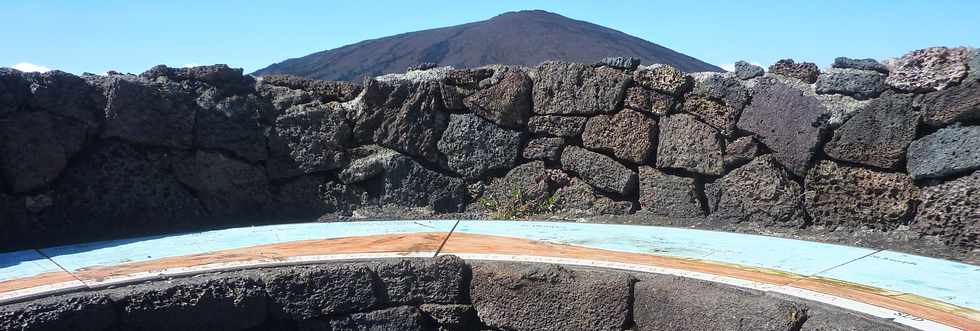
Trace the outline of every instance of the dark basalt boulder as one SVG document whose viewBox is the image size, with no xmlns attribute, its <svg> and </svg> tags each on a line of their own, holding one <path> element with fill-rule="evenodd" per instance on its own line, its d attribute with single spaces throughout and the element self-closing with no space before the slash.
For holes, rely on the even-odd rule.
<svg viewBox="0 0 980 331">
<path fill-rule="evenodd" d="M 750 79 L 764 75 L 764 69 L 760 66 L 754 65 L 745 61 L 737 61 L 734 65 L 735 70 L 735 74 L 739 79 L 746 80 Z"/>
<path fill-rule="evenodd" d="M 807 62 L 796 63 L 793 59 L 781 59 L 769 67 L 769 72 L 775 74 L 795 78 L 807 83 L 812 84 L 816 81 L 820 72 L 816 64 Z"/>
<path fill-rule="evenodd" d="M 864 109 L 850 119 L 834 132 L 832 139 L 824 145 L 824 150 L 831 158 L 880 168 L 893 169 L 899 166 L 904 159 L 907 147 L 915 138 L 920 116 L 912 104 L 913 96 L 906 94 L 896 94 L 888 93 L 879 98 L 874 100 Z"/>
<path fill-rule="evenodd" d="M 753 136 L 745 136 L 726 143 L 723 159 L 726 170 L 732 170 L 751 161 L 762 152 L 759 144 Z"/>
<path fill-rule="evenodd" d="M 624 107 L 629 109 L 652 114 L 658 116 L 665 116 L 673 111 L 676 101 L 672 96 L 663 93 L 645 89 L 639 86 L 634 86 L 627 89 L 626 95 L 624 101 Z"/>
<path fill-rule="evenodd" d="M 726 136 L 732 136 L 735 132 L 735 128 L 740 110 L 719 101 L 699 96 L 689 95 L 680 108 L 685 113 L 694 115 L 702 121 L 711 126 L 719 130 L 719 133 Z"/>
<path fill-rule="evenodd" d="M 468 293 L 466 276 L 470 272 L 469 267 L 461 258 L 451 255 L 444 255 L 432 259 L 408 260 L 402 260 L 395 262 L 378 263 L 372 267 L 382 285 L 382 296 L 384 304 L 389 306 L 400 305 L 419 305 L 423 303 L 438 304 L 461 304 L 466 302 Z"/>
<path fill-rule="evenodd" d="M 508 330 L 553 330 L 557 325 L 570 330 L 622 330 L 627 324 L 630 308 L 631 290 L 634 279 L 628 274 L 589 270 L 573 270 L 558 266 L 516 264 L 506 265 L 474 265 L 470 293 L 474 307 L 480 319 L 484 324 L 493 328 Z"/>
<path fill-rule="evenodd" d="M 870 58 L 860 59 L 856 59 L 845 57 L 836 57 L 832 65 L 833 68 L 854 69 L 875 71 L 884 74 L 888 74 L 889 70 L 887 66 L 878 62 L 878 61 Z"/>
<path fill-rule="evenodd" d="M 132 286 L 121 293 L 113 293 L 112 300 L 120 311 L 120 329 L 158 330 L 241 330 L 259 326 L 267 317 L 266 295 L 264 286 L 257 278 L 239 276 L 211 277 L 182 279 L 176 285 L 165 282 L 156 282 Z"/>
<path fill-rule="evenodd" d="M 561 165 L 562 169 L 576 174 L 597 189 L 621 195 L 629 195 L 635 192 L 637 183 L 637 174 L 631 170 L 607 156 L 575 146 L 569 146 L 564 149 L 561 158 Z"/>
<path fill-rule="evenodd" d="M 831 68 L 827 71 L 821 73 L 817 79 L 815 87 L 818 94 L 841 94 L 851 96 L 859 100 L 863 100 L 877 97 L 886 89 L 884 82 L 886 76 L 875 71 L 852 69 Z"/>
<path fill-rule="evenodd" d="M 926 94 L 916 99 L 915 104 L 920 107 L 923 115 L 923 122 L 927 125 L 934 127 L 942 127 L 953 124 L 957 122 L 974 122 L 980 120 L 980 82 L 976 81 L 969 81 L 962 84 Z"/>
<path fill-rule="evenodd" d="M 732 171 L 713 184 L 717 203 L 714 211 L 709 217 L 712 221 L 722 223 L 751 222 L 766 225 L 797 227 L 803 225 L 806 220 L 802 206 L 802 187 L 792 179 L 790 174 L 777 163 L 772 155 L 763 155 L 749 163 Z"/>
<path fill-rule="evenodd" d="M 594 67 L 584 64 L 560 62 L 546 62 L 535 68 L 534 79 L 533 105 L 535 114 L 544 115 L 593 115 L 615 111 L 620 104 L 631 81 L 622 71 L 607 67 Z"/>
<path fill-rule="evenodd" d="M 967 75 L 970 49 L 963 47 L 952 48 L 942 47 L 931 47 L 912 51 L 899 58 L 887 63 L 892 69 L 886 81 L 887 85 L 897 90 L 909 92 L 927 92 L 941 90 L 957 84 Z"/>
<path fill-rule="evenodd" d="M 651 167 L 639 167 L 639 197 L 640 211 L 658 216 L 671 217 L 699 217 L 704 216 L 704 209 L 697 193 L 697 179 L 671 175 Z"/>
<path fill-rule="evenodd" d="M 430 170 L 408 157 L 398 156 L 388 160 L 385 165 L 385 171 L 382 176 L 383 193 L 379 201 L 383 202 L 405 207 L 428 207 L 437 212 L 454 212 L 462 210 L 469 199 L 465 189 L 465 184 L 461 179 L 444 175 L 438 172 Z"/>
<path fill-rule="evenodd" d="M 683 94 L 690 87 L 690 83 L 680 70 L 672 66 L 664 64 L 651 64 L 653 65 L 638 68 L 634 73 L 632 77 L 636 84 L 650 90 L 677 96 Z"/>
<path fill-rule="evenodd" d="M 94 130 L 100 127 L 104 119 L 103 109 L 105 108 L 106 98 L 95 86 L 84 79 L 69 73 L 56 70 L 38 74 L 34 73 L 24 75 L 29 79 L 31 96 L 28 103 L 30 108 L 34 110 L 47 112 L 53 115 L 69 118 L 82 123 Z"/>
<path fill-rule="evenodd" d="M 748 102 L 750 97 L 750 91 L 746 86 L 731 73 L 725 73 L 705 72 L 691 74 L 693 83 L 693 87 L 690 94 L 702 97 L 720 101 L 733 108 L 737 111 L 741 111 Z M 733 125 L 737 118 L 736 118 L 731 121 Z"/>
<path fill-rule="evenodd" d="M 528 129 L 531 133 L 544 135 L 548 135 L 562 137 L 577 137 L 583 133 L 585 125 L 589 118 L 587 117 L 561 116 L 534 116 L 529 119 L 528 125 Z"/>
<path fill-rule="evenodd" d="M 371 270 L 364 266 L 342 265 L 319 265 L 307 267 L 299 267 L 289 270 L 273 269 L 260 273 L 262 281 L 265 285 L 268 298 L 268 309 L 271 315 L 278 318 L 297 320 L 305 320 L 368 310 L 382 303 L 375 289 L 378 285 Z"/>
<path fill-rule="evenodd" d="M 198 113 L 195 125 L 194 136 L 195 145 L 203 148 L 227 151 L 250 162 L 259 162 L 268 159 L 268 151 L 266 143 L 265 127 L 258 121 L 264 114 L 272 112 L 271 105 L 252 94 L 246 95 L 236 95 L 218 100 L 210 107 L 201 109 Z"/>
<path fill-rule="evenodd" d="M 554 162 L 558 162 L 562 151 L 566 144 L 564 138 L 556 137 L 540 137 L 529 140 L 522 153 L 523 157 L 530 160 L 542 160 Z"/>
<path fill-rule="evenodd" d="M 657 143 L 657 123 L 654 119 L 635 111 L 625 109 L 612 115 L 598 115 L 589 119 L 582 134 L 582 140 L 584 147 L 610 155 L 614 156 L 618 159 L 637 164 L 646 164 L 652 161 Z"/>
<path fill-rule="evenodd" d="M 523 132 L 502 128 L 473 114 L 452 114 L 449 123 L 437 145 L 438 150 L 445 155 L 448 168 L 468 179 L 475 179 L 484 177 L 491 171 L 511 168 L 515 165 L 521 153 L 520 149 L 526 136 Z"/>
<path fill-rule="evenodd" d="M 17 70 L 8 68 L 0 68 L 0 116 L 4 116 L 11 113 L 20 111 L 27 107 L 28 101 L 30 98 L 30 82 L 23 77 L 21 72 Z"/>
<path fill-rule="evenodd" d="M 216 153 L 198 151 L 174 165 L 174 174 L 176 178 L 194 191 L 196 196 L 210 212 L 212 216 L 226 217 L 259 218 L 273 208 L 273 199 L 270 192 L 269 182 L 263 168 Z"/>
<path fill-rule="evenodd" d="M 193 144 L 193 130 L 198 107 L 194 101 L 195 97 L 191 92 L 172 82 L 153 82 L 126 76 L 110 76 L 105 83 L 106 106 L 105 111 L 105 126 L 101 138 L 117 138 L 133 143 L 178 148 L 190 148 Z"/>
<path fill-rule="evenodd" d="M 352 126 L 354 140 L 358 143 L 366 144 L 374 142 L 376 132 L 386 117 L 399 113 L 406 100 L 411 97 L 415 89 L 412 84 L 396 84 L 378 81 L 370 78 L 365 80 L 363 88 L 356 98 L 343 104 L 348 109 L 347 117 Z"/>
<path fill-rule="evenodd" d="M 28 192 L 43 187 L 58 178 L 69 164 L 69 160 L 83 148 L 90 133 L 89 128 L 83 123 L 70 119 L 51 115 L 45 112 L 19 112 L 0 119 L 0 175 L 12 193 Z"/>
<path fill-rule="evenodd" d="M 516 68 L 502 68 L 500 73 L 495 73 L 495 77 L 500 76 L 496 83 L 487 88 L 481 89 L 462 100 L 462 104 L 478 115 L 500 126 L 511 128 L 522 128 L 526 125 L 531 112 L 532 90 L 532 81 L 526 74 Z"/>
<path fill-rule="evenodd" d="M 980 170 L 970 175 L 953 180 L 928 186 L 921 189 L 920 203 L 917 209 L 917 213 L 910 228 L 922 234 L 939 236 L 949 245 L 965 249 L 975 249 L 980 248 L 980 224 L 977 217 L 980 213 Z"/>
<path fill-rule="evenodd" d="M 908 173 L 916 180 L 926 178 L 940 178 L 969 172 L 980 168 L 980 139 L 980 126 L 963 127 L 959 126 L 952 126 L 943 129 L 914 141 L 908 146 L 907 161 Z"/>
<path fill-rule="evenodd" d="M 323 176 L 308 175 L 294 178 L 284 182 L 272 184 L 270 188 L 274 201 L 274 208 L 268 213 L 280 218 L 303 219 L 315 219 L 325 214 L 332 213 L 345 213 L 361 205 L 369 200 L 366 191 L 355 186 L 351 186 L 336 182 Z"/>
<path fill-rule="evenodd" d="M 390 330 L 421 331 L 426 330 L 426 324 L 419 308 L 412 306 L 401 306 L 397 307 L 332 317 L 328 319 L 303 321 L 299 323 L 301 330 L 320 331 L 347 330 Z"/>
<path fill-rule="evenodd" d="M 775 159 L 797 176 L 804 175 L 826 133 L 828 113 L 826 108 L 815 98 L 776 80 L 768 79 L 759 82 L 758 89 L 751 102 L 742 113 L 737 126 L 738 128 L 755 134 L 759 141 L 772 150 Z"/>
<path fill-rule="evenodd" d="M 22 303 L 17 303 L 0 306 L 0 330 L 44 331 L 109 330 L 117 327 L 118 315 L 113 305 L 113 301 L 105 295 L 89 293 L 80 293 L 39 299 Z"/>
<path fill-rule="evenodd" d="M 503 177 L 492 180 L 480 200 L 485 206 L 499 211 L 504 210 L 516 210 L 522 208 L 530 209 L 529 211 L 537 212 L 553 206 L 548 205 L 549 200 L 557 189 L 568 183 L 568 175 L 557 169 L 547 169 L 543 161 L 534 161 L 517 166 L 510 171 Z"/>
<path fill-rule="evenodd" d="M 558 188 L 554 193 L 552 198 L 554 202 L 552 208 L 555 212 L 566 217 L 583 217 L 605 215 L 624 215 L 633 212 L 636 208 L 631 201 L 614 200 L 606 196 L 599 192 L 583 180 L 575 177 L 570 177 L 565 185 Z"/>
<path fill-rule="evenodd" d="M 912 215 L 914 201 L 918 196 L 918 191 L 908 175 L 901 173 L 880 172 L 863 168 L 846 166 L 830 161 L 821 161 L 815 165 L 806 178 L 804 197 L 806 210 L 814 224 L 824 225 L 829 227 L 846 226 L 858 227 L 863 226 L 881 229 L 892 229 L 907 222 Z"/>
<path fill-rule="evenodd" d="M 344 183 L 349 184 L 360 182 L 374 177 L 384 172 L 384 167 L 390 159 L 399 155 L 396 151 L 383 147 L 375 145 L 368 145 L 351 149 L 352 160 L 349 165 L 338 174 L 338 178 Z"/>
<path fill-rule="evenodd" d="M 312 173 L 332 170 L 344 167 L 349 161 L 349 157 L 345 148 L 350 144 L 352 132 L 351 128 L 344 119 L 346 114 L 344 109 L 337 103 L 322 104 L 316 102 L 292 107 L 276 120 L 275 131 L 270 138 L 270 158 L 282 159 L 284 163 L 294 162 L 296 167 L 304 173 Z M 283 176 L 271 176 L 279 178 Z"/>
<path fill-rule="evenodd" d="M 600 60 L 596 65 L 601 66 L 606 66 L 617 69 L 624 70 L 634 70 L 638 67 L 642 60 L 634 57 L 607 57 Z"/>
<path fill-rule="evenodd" d="M 356 84 L 346 81 L 333 81 L 306 79 L 298 76 L 288 75 L 267 75 L 261 77 L 262 82 L 275 86 L 280 86 L 295 90 L 302 90 L 310 93 L 315 96 L 318 100 L 325 103 L 334 101 L 341 102 L 345 102 L 354 99 L 360 92 L 362 87 Z"/>
<path fill-rule="evenodd" d="M 418 87 L 397 111 L 382 113 L 383 118 L 374 134 L 374 141 L 378 144 L 411 156 L 421 158 L 430 162 L 440 162 L 440 156 L 436 145 L 449 122 L 449 114 L 445 111 L 438 82 L 420 82 Z"/>
<path fill-rule="evenodd" d="M 475 310 L 472 305 L 452 304 L 453 305 L 430 304 L 423 304 L 418 307 L 425 316 L 435 322 L 438 326 L 440 331 L 461 331 L 478 329 L 479 323 Z"/>
<path fill-rule="evenodd" d="M 140 77 L 150 80 L 155 80 L 159 77 L 165 77 L 176 81 L 189 80 L 200 81 L 232 93 L 246 93 L 250 91 L 254 81 L 253 77 L 243 75 L 243 70 L 240 68 L 231 68 L 224 64 L 215 64 L 215 65 L 180 68 L 173 68 L 163 65 L 159 65 L 152 68 L 141 74 Z"/>
<path fill-rule="evenodd" d="M 724 172 L 724 165 L 722 139 L 716 130 L 710 126 L 697 120 L 694 116 L 686 114 L 675 114 L 666 117 L 660 121 L 660 141 L 657 152 L 656 161 L 657 168 L 669 168 L 685 170 L 711 176 L 721 176 Z"/>
</svg>

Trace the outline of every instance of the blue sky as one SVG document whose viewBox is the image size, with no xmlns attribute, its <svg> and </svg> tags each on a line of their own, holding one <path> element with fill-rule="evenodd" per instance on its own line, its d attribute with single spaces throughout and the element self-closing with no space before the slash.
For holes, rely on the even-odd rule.
<svg viewBox="0 0 980 331">
<path fill-rule="evenodd" d="M 980 1 L 975 0 L 783 1 L 492 1 L 190 1 L 176 0 L 166 1 L 4 0 L 0 8 L 0 67 L 26 63 L 77 73 L 113 70 L 138 73 L 156 64 L 176 65 L 225 63 L 250 72 L 275 62 L 360 41 L 399 33 L 487 19 L 502 12 L 527 9 L 541 9 L 620 30 L 720 66 L 742 59 L 767 65 L 786 57 L 828 65 L 837 56 L 884 58 L 899 56 L 909 50 L 931 46 L 980 46 Z"/>
</svg>

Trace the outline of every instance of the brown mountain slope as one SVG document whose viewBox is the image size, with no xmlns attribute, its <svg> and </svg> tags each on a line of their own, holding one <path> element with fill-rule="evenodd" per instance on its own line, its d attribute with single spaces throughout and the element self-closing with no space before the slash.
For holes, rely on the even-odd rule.
<svg viewBox="0 0 980 331">
<path fill-rule="evenodd" d="M 722 71 L 718 67 L 628 34 L 587 22 L 575 20 L 553 13 L 537 10 L 504 13 L 488 20 L 442 28 L 407 33 L 365 41 L 280 62 L 256 71 L 253 75 L 292 74 L 309 78 L 333 80 L 351 80 L 367 75 L 371 76 L 404 71 L 410 66 L 425 62 L 433 62 L 441 66 L 472 67 L 490 64 L 507 64 L 536 65 L 547 60 L 561 60 L 590 63 L 608 56 L 633 56 L 641 59 L 643 64 L 664 63 L 673 65 L 686 72 L 705 71 Z"/>
</svg>

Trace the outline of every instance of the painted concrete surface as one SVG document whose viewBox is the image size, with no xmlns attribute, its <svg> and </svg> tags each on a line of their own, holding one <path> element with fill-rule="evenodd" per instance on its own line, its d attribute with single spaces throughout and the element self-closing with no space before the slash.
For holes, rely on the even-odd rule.
<svg viewBox="0 0 980 331">
<path fill-rule="evenodd" d="M 0 281 L 9 280 L 34 276 L 46 273 L 59 272 L 64 272 L 57 265 L 36 251 L 32 250 L 26 250 L 0 254 Z"/>
</svg>

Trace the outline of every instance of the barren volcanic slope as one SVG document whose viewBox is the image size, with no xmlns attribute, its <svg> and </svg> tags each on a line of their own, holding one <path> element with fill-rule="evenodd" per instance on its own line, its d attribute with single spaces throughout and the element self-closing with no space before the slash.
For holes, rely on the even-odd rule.
<svg viewBox="0 0 980 331">
<path fill-rule="evenodd" d="M 408 33 L 366 41 L 281 62 L 256 71 L 253 75 L 288 74 L 323 80 L 351 80 L 366 75 L 371 76 L 404 71 L 410 66 L 425 62 L 432 62 L 441 66 L 474 67 L 490 64 L 536 65 L 547 60 L 561 60 L 590 63 L 608 56 L 631 56 L 641 59 L 643 64 L 662 63 L 670 64 L 686 72 L 709 71 L 722 71 L 720 68 L 667 48 L 621 32 L 594 24 L 543 11 L 521 11 L 506 13 L 485 21 Z"/>
</svg>

